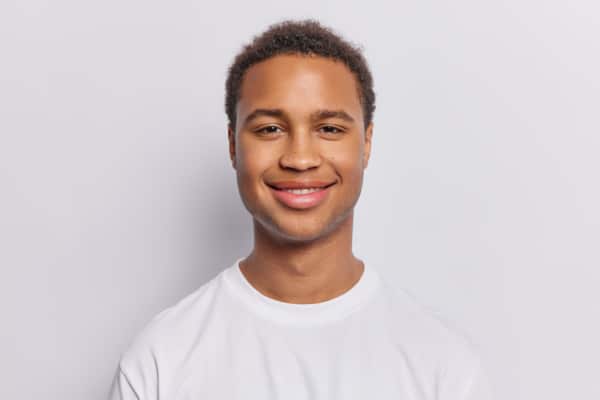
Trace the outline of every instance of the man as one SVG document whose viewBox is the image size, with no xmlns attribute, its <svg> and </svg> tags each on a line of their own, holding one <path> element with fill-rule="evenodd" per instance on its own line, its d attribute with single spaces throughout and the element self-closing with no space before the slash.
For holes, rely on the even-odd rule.
<svg viewBox="0 0 600 400">
<path fill-rule="evenodd" d="M 245 47 L 230 67 L 226 87 L 229 151 L 242 201 L 254 220 L 254 250 L 172 307 L 161 312 L 142 330 L 122 357 L 111 395 L 114 400 L 268 399 L 489 400 L 488 385 L 476 354 L 466 340 L 420 308 L 406 294 L 387 285 L 373 267 L 352 253 L 353 210 L 361 191 L 363 174 L 370 158 L 373 129 L 374 94 L 371 74 L 361 51 L 314 20 L 276 23 Z"/>
</svg>

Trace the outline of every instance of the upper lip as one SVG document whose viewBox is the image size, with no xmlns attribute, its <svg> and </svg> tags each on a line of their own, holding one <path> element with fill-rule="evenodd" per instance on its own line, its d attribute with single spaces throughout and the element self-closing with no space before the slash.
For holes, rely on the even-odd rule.
<svg viewBox="0 0 600 400">
<path fill-rule="evenodd" d="M 277 189 L 290 189 L 313 188 L 322 188 L 334 184 L 335 182 L 331 182 L 316 180 L 304 180 L 300 181 L 296 180 L 296 181 L 289 180 L 287 181 L 280 181 L 270 182 L 266 184 Z"/>
</svg>

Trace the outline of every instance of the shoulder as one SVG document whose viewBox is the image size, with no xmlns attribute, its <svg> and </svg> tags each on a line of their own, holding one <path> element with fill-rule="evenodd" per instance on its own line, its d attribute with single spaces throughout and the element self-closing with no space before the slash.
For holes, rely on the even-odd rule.
<svg viewBox="0 0 600 400">
<path fill-rule="evenodd" d="M 223 271 L 220 273 L 198 288 L 181 299 L 176 303 L 158 313 L 133 337 L 125 351 L 121 353 L 119 364 L 120 371 L 136 389 L 148 394 L 148 398 L 154 398 L 152 394 L 157 390 L 155 386 L 158 381 L 158 376 L 174 362 L 180 348 L 183 352 L 186 344 L 193 340 L 204 328 L 210 319 L 219 296 Z"/>
<path fill-rule="evenodd" d="M 382 289 L 387 316 L 389 321 L 388 325 L 393 339 L 402 350 L 412 356 L 421 372 L 429 376 L 436 382 L 437 390 L 444 393 L 453 392 L 460 398 L 467 393 L 475 380 L 484 375 L 478 349 L 471 337 L 456 324 L 441 313 L 425 306 L 406 290 L 393 288 L 385 284 Z"/>
<path fill-rule="evenodd" d="M 402 331 L 402 336 L 419 342 L 429 347 L 433 346 L 438 351 L 455 351 L 460 350 L 468 353 L 474 350 L 471 338 L 454 322 L 446 317 L 442 312 L 426 306 L 407 290 L 402 288 L 395 288 L 386 283 L 381 284 L 381 292 L 392 327 Z"/>
</svg>

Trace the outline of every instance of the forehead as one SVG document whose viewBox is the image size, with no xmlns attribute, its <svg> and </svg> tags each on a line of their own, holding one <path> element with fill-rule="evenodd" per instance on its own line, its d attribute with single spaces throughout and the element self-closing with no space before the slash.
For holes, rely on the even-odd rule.
<svg viewBox="0 0 600 400">
<path fill-rule="evenodd" d="M 362 119 L 362 112 L 357 81 L 354 75 L 346 65 L 339 61 L 317 56 L 300 55 L 292 54 L 275 56 L 252 66 L 245 72 L 240 91 L 240 96 L 237 106 L 237 113 L 239 117 L 255 108 L 278 108 L 293 112 L 309 112 L 315 109 L 324 108 L 344 109 L 358 119 Z"/>
</svg>

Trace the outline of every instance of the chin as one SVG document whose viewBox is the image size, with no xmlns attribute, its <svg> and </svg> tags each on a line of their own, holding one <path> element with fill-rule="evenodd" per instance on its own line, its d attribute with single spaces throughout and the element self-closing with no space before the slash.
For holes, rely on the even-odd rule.
<svg viewBox="0 0 600 400">
<path fill-rule="evenodd" d="M 295 231 L 288 231 L 280 232 L 281 237 L 285 240 L 291 242 L 303 243 L 310 242 L 317 240 L 324 236 L 325 236 L 326 230 L 316 230 L 312 231 L 304 230 L 299 232 Z"/>
<path fill-rule="evenodd" d="M 327 231 L 327 227 L 308 224 L 305 223 L 301 226 L 296 226 L 292 225 L 288 222 L 274 227 L 271 231 L 285 241 L 296 242 L 308 242 L 316 240 L 325 235 Z"/>
<path fill-rule="evenodd" d="M 281 220 L 275 220 L 271 219 L 266 221 L 262 218 L 258 218 L 258 222 L 266 232 L 276 240 L 292 243 L 304 243 L 316 240 L 326 235 L 329 230 L 327 225 L 323 225 L 316 223 L 311 223 L 305 219 L 301 218 L 297 220 L 298 224 L 293 223 L 293 219 L 288 216 L 283 216 Z"/>
<path fill-rule="evenodd" d="M 266 234 L 272 237 L 273 240 L 290 243 L 307 243 L 320 239 L 329 235 L 340 227 L 348 218 L 352 213 L 352 207 L 339 214 L 333 210 L 316 208 L 299 211 L 282 210 L 278 206 L 273 208 L 265 208 L 259 209 L 257 206 L 251 213 L 258 228 Z"/>
</svg>

